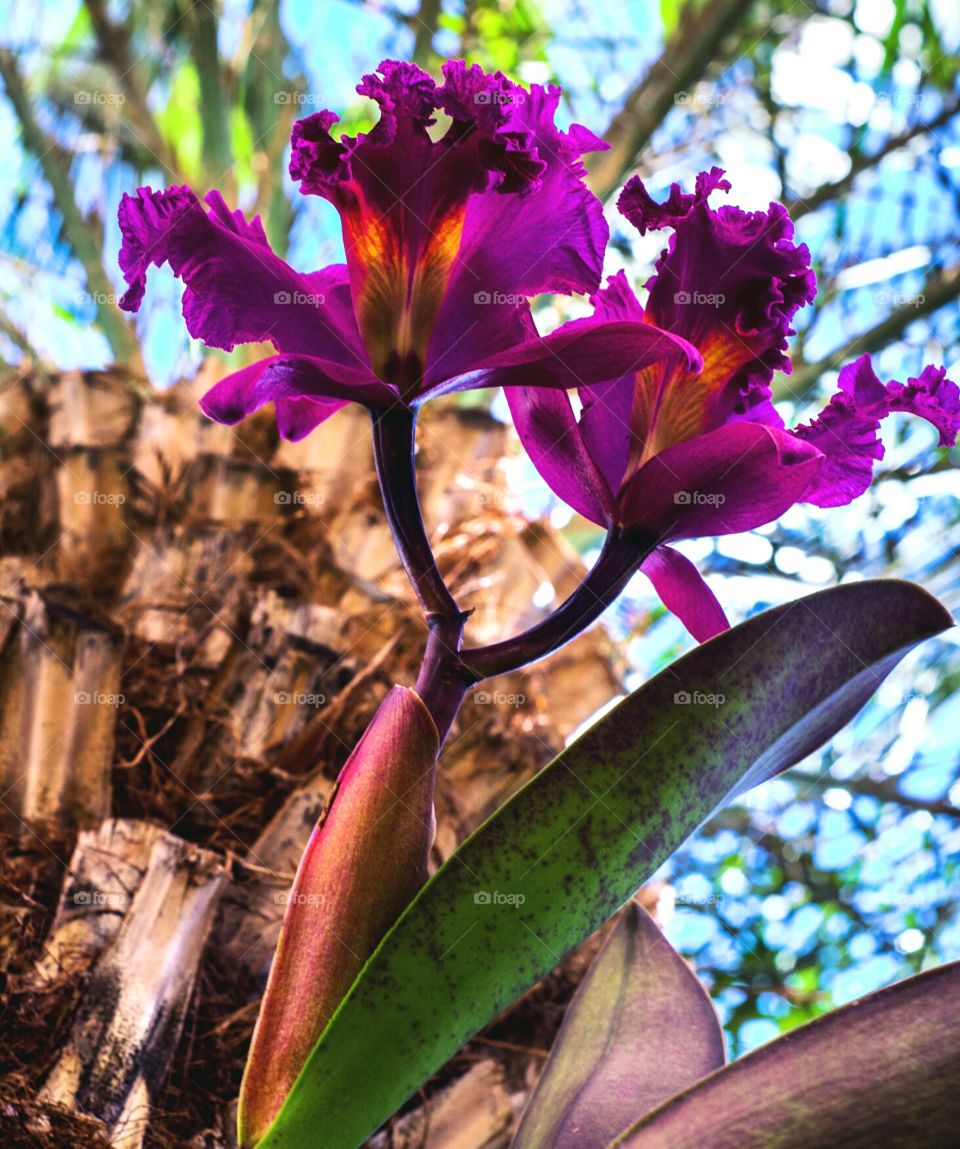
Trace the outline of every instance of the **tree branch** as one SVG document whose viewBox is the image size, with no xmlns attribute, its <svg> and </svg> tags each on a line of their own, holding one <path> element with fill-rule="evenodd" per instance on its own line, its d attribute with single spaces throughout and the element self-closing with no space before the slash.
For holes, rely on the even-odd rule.
<svg viewBox="0 0 960 1149">
<path fill-rule="evenodd" d="M 212 186 L 220 183 L 230 176 L 232 181 L 232 154 L 228 100 L 226 100 L 217 39 L 217 17 L 213 9 L 201 0 L 192 3 L 187 24 L 192 58 L 197 69 L 200 87 L 203 162 L 208 183 Z"/>
<path fill-rule="evenodd" d="M 924 284 L 923 290 L 914 297 L 917 301 L 904 304 L 890 312 L 880 323 L 861 334 L 850 339 L 815 363 L 798 365 L 790 376 L 778 376 L 773 387 L 775 399 L 800 399 L 818 383 L 823 374 L 862 354 L 875 352 L 898 340 L 910 324 L 936 311 L 957 299 L 960 294 L 960 265 L 930 275 Z"/>
<path fill-rule="evenodd" d="M 919 810 L 960 820 L 960 808 L 948 801 L 916 798 L 904 794 L 900 791 L 895 777 L 889 777 L 879 781 L 866 777 L 848 779 L 840 781 L 832 778 L 814 777 L 801 771 L 791 770 L 782 774 L 783 778 L 805 788 L 805 792 L 820 795 L 830 789 L 844 789 L 853 794 L 867 796 L 885 802 L 891 802 L 912 810 Z"/>
<path fill-rule="evenodd" d="M 69 175 L 70 154 L 44 132 L 37 121 L 13 53 L 8 49 L 0 49 L 0 75 L 3 79 L 7 95 L 19 120 L 23 144 L 27 151 L 35 156 L 52 190 L 56 206 L 62 218 L 64 234 L 74 253 L 86 272 L 88 287 L 95 301 L 98 323 L 106 338 L 116 361 L 140 366 L 140 354 L 136 337 L 113 302 L 114 288 L 105 271 L 96 229 L 85 218 L 77 205 Z"/>
<path fill-rule="evenodd" d="M 426 69 L 429 67 L 433 52 L 432 45 L 442 11 L 442 0 L 421 0 L 418 11 L 408 19 L 416 35 L 412 57 L 413 62 Z"/>
<path fill-rule="evenodd" d="M 693 13 L 691 3 L 686 5 L 677 30 L 639 84 L 628 94 L 622 108 L 612 120 L 604 136 L 611 150 L 594 154 L 588 163 L 589 174 L 588 183 L 600 198 L 605 199 L 614 191 L 673 106 L 677 95 L 694 87 L 717 59 L 724 40 L 743 21 L 755 0 L 708 0 L 698 14 Z"/>
<path fill-rule="evenodd" d="M 143 148 L 147 149 L 164 169 L 171 182 L 184 182 L 185 178 L 180 171 L 175 153 L 163 137 L 155 120 L 147 105 L 146 95 L 147 87 L 142 66 L 131 50 L 129 32 L 123 25 L 115 24 L 109 18 L 104 0 L 83 0 L 94 30 L 102 60 L 112 66 L 125 99 L 124 111 L 129 129 Z"/>
<path fill-rule="evenodd" d="M 879 150 L 869 155 L 859 154 L 852 159 L 850 171 L 841 179 L 822 185 L 806 197 L 797 197 L 786 206 L 793 221 L 848 193 L 858 175 L 879 165 L 886 157 L 908 145 L 912 140 L 923 134 L 932 132 L 948 123 L 960 110 L 960 99 L 955 99 L 947 104 L 934 119 L 914 125 L 898 135 L 890 137 Z"/>
</svg>

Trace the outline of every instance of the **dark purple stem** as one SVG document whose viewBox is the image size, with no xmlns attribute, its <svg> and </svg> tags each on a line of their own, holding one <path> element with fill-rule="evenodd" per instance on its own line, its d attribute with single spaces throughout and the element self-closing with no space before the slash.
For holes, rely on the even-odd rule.
<svg viewBox="0 0 960 1149">
<path fill-rule="evenodd" d="M 461 612 L 438 568 L 423 522 L 416 486 L 414 455 L 415 451 L 415 411 L 399 406 L 383 410 L 372 409 L 374 458 L 387 520 L 404 567 L 425 613 L 429 630 L 427 645 L 416 687 L 436 722 L 442 743 L 458 711 L 470 679 L 464 676 L 459 660 L 459 650 L 468 613 Z"/>
<path fill-rule="evenodd" d="M 460 611 L 438 568 L 423 523 L 416 487 L 414 458 L 416 413 L 401 405 L 372 411 L 375 462 L 387 519 L 405 570 L 426 613 L 429 634 L 416 688 L 436 721 L 442 744 L 470 687 L 483 679 L 512 672 L 559 649 L 595 621 L 614 600 L 659 540 L 648 532 L 611 526 L 596 562 L 578 588 L 546 619 L 524 632 L 502 642 L 461 651 L 463 631 L 468 614 Z"/>
<path fill-rule="evenodd" d="M 415 450 L 415 412 L 400 404 L 388 409 L 372 409 L 374 460 L 387 519 L 402 562 L 415 592 L 430 620 L 432 616 L 461 619 L 461 627 L 467 616 L 460 611 L 438 568 L 424 527 L 416 488 L 414 454 Z"/>
<path fill-rule="evenodd" d="M 557 650 L 575 637 L 600 616 L 619 595 L 645 558 L 657 544 L 657 537 L 645 531 L 624 529 L 613 525 L 609 530 L 598 558 L 584 580 L 566 600 L 543 621 L 524 632 L 501 642 L 482 647 L 463 650 L 459 658 L 474 681 L 514 671 Z"/>
</svg>

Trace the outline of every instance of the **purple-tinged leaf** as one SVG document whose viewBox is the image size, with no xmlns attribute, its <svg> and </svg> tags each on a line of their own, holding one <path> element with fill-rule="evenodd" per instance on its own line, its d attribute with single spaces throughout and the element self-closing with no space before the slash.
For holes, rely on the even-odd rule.
<svg viewBox="0 0 960 1149">
<path fill-rule="evenodd" d="M 280 937 L 248 1055 L 239 1101 L 239 1141 L 243 1147 L 255 1145 L 272 1122 L 317 1039 L 362 966 L 384 934 L 426 880 L 428 856 L 434 833 L 433 792 L 438 740 L 436 726 L 417 692 L 396 685 L 387 695 L 341 771 L 332 800 L 318 822 L 302 856 L 287 901 Z"/>
<path fill-rule="evenodd" d="M 960 1027 L 960 963 L 951 963 L 913 977 L 831 1012 L 742 1057 L 661 1106 L 610 1144 L 612 1149 L 828 1149 L 954 1149 L 960 1129 Z"/>
<path fill-rule="evenodd" d="M 585 977 L 567 1011 L 542 1076 L 526 1110 L 511 1149 L 601 1149 L 628 1124 L 724 1064 L 724 1038 L 714 1007 L 700 982 L 642 908 L 632 901 Z"/>
<path fill-rule="evenodd" d="M 319 1040 L 260 1149 L 315 1149 L 321 1129 L 324 1149 L 354 1149 L 482 1026 L 551 970 L 562 957 L 608 919 L 738 785 L 755 785 L 798 762 L 846 724 L 909 649 L 951 625 L 949 614 L 929 594 L 911 584 L 883 580 L 838 586 L 758 615 L 689 652 L 609 712 L 480 827 L 432 877 L 373 953 Z"/>
</svg>

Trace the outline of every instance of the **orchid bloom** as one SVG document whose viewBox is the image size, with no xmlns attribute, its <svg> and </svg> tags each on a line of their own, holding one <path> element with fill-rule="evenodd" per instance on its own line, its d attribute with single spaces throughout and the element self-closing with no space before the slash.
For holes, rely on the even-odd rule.
<svg viewBox="0 0 960 1149">
<path fill-rule="evenodd" d="M 128 287 L 120 307 L 136 312 L 142 300 L 148 266 L 167 263 L 186 285 L 182 312 L 191 335 L 226 351 L 241 343 L 270 341 L 278 352 L 219 381 L 201 401 L 207 415 L 234 424 L 267 402 L 274 402 L 280 435 L 298 440 L 351 399 L 380 410 L 402 404 L 414 409 L 423 399 L 447 391 L 536 381 L 539 386 L 564 387 L 570 372 L 594 383 L 668 354 L 698 361 L 692 347 L 643 323 L 582 319 L 540 339 L 527 298 L 543 292 L 589 292 L 598 288 L 608 231 L 599 200 L 584 186 L 581 154 L 607 146 L 579 124 L 564 133 L 553 124 L 561 90 L 534 85 L 529 90 L 458 60 L 446 63 L 442 86 L 414 64 L 386 61 L 356 89 L 379 104 L 380 119 L 369 133 L 334 139 L 335 113 L 323 110 L 293 125 L 290 170 L 302 193 L 326 198 L 340 214 L 347 263 L 304 274 L 294 270 L 271 251 L 259 219 L 230 211 L 218 191 L 208 193 L 205 207 L 189 187 L 124 195 L 118 214 L 123 241 L 119 259 Z M 442 134 L 435 132 L 438 111 L 450 122 Z"/>
<path fill-rule="evenodd" d="M 775 519 L 798 501 L 828 507 L 848 504 L 868 488 L 874 461 L 884 456 L 878 433 L 881 419 L 896 410 L 920 415 L 938 428 L 940 445 L 953 445 L 960 427 L 960 392 L 942 368 L 929 367 L 906 383 L 879 381 L 867 355 L 840 370 L 838 391 L 814 421 L 790 431 L 773 406 L 770 383 L 775 370 L 790 371 L 786 350 L 793 315 L 815 296 L 815 283 L 807 247 L 793 243 L 793 225 L 782 205 L 772 204 L 767 212 L 746 212 L 734 206 L 710 207 L 708 198 L 713 189 L 731 189 L 719 168 L 698 176 L 694 193 L 686 194 L 674 183 L 665 204 L 654 203 L 638 176 L 630 180 L 619 198 L 618 208 L 641 231 L 671 227 L 672 235 L 648 283 L 649 299 L 643 309 L 621 272 L 593 297 L 594 319 L 642 320 L 691 342 L 703 356 L 701 370 L 669 359 L 594 385 L 585 379 L 577 391 L 582 406 L 577 417 L 567 392 L 526 387 L 508 389 L 507 398 L 522 441 L 545 481 L 569 505 L 596 524 L 639 531 L 657 543 L 640 566 L 664 603 L 700 641 L 728 627 L 723 610 L 689 559 L 667 545 L 670 541 L 752 530 Z"/>
</svg>

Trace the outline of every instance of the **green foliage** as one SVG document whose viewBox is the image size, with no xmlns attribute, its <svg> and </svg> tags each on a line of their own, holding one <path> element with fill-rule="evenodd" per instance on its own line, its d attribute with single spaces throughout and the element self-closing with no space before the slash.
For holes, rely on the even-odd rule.
<svg viewBox="0 0 960 1149">
<path fill-rule="evenodd" d="M 755 617 L 694 650 L 642 687 L 592 727 L 486 822 L 438 871 L 379 946 L 325 1030 L 261 1148 L 308 1149 L 321 1126 L 328 1149 L 353 1149 L 477 1030 L 551 969 L 559 959 L 609 917 L 725 796 L 761 782 L 801 759 L 848 721 L 908 649 L 951 623 L 931 596 L 909 584 L 874 582 L 836 588 Z"/>
</svg>

